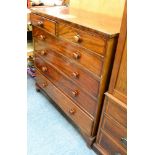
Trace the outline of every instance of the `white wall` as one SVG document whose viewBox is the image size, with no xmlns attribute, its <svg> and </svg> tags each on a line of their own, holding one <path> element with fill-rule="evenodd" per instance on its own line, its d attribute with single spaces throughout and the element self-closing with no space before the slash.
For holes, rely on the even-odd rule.
<svg viewBox="0 0 155 155">
<path fill-rule="evenodd" d="M 70 0 L 70 6 L 74 8 L 80 8 L 84 10 L 95 12 L 107 14 L 112 15 L 110 16 L 122 17 L 124 6 L 125 0 Z"/>
</svg>

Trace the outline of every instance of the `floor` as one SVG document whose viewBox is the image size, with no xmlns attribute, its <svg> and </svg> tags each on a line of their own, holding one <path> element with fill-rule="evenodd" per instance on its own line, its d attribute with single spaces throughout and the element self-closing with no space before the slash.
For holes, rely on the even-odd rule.
<svg viewBox="0 0 155 155">
<path fill-rule="evenodd" d="M 28 76 L 27 81 L 27 93 L 28 113 L 27 117 L 28 121 L 28 128 L 27 132 L 28 138 L 28 151 L 27 155 L 96 155 L 93 150 L 89 149 L 86 144 L 84 140 L 79 133 L 70 123 L 53 105 L 42 93 L 38 92 L 36 92 L 35 87 L 35 83 L 34 79 Z"/>
</svg>

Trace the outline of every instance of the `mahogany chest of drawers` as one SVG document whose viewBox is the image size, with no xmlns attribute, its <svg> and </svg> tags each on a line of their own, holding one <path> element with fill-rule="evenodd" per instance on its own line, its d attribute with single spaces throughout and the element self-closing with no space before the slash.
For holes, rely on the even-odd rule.
<svg viewBox="0 0 155 155">
<path fill-rule="evenodd" d="M 115 51 L 120 25 L 120 19 L 103 15 L 91 14 L 83 11 L 65 7 L 55 7 L 51 8 L 47 8 L 31 9 L 31 22 L 33 26 L 33 33 L 36 74 L 36 83 L 37 89 L 43 90 L 74 123 L 80 130 L 89 145 L 91 145 L 96 137 L 99 120 L 103 102 L 103 94 L 105 93 L 108 83 L 111 68 Z"/>
<path fill-rule="evenodd" d="M 114 61 L 114 64 L 111 77 L 108 91 L 105 93 L 105 97 L 103 110 L 102 112 L 101 119 L 95 144 L 94 145 L 101 154 L 108 155 L 126 155 L 127 153 L 127 28 L 126 17 L 127 15 L 126 10 L 126 6 L 125 8 L 122 23 L 121 29 L 118 41 L 118 44 Z"/>
</svg>

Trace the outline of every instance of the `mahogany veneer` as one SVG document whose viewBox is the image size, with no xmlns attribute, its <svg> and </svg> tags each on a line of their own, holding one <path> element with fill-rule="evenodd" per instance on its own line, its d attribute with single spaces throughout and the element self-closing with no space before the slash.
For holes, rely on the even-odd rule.
<svg viewBox="0 0 155 155">
<path fill-rule="evenodd" d="M 120 19 L 104 15 L 86 12 L 84 11 L 70 8 L 64 7 L 40 8 L 31 9 L 31 19 L 33 27 L 33 35 L 35 54 L 36 78 L 36 82 L 37 90 L 40 89 L 47 93 L 48 95 L 77 126 L 81 131 L 82 135 L 86 138 L 88 145 L 91 145 L 95 139 L 99 122 L 103 102 L 102 102 L 104 95 L 103 95 L 107 88 L 113 59 L 115 52 L 120 25 Z"/>
</svg>

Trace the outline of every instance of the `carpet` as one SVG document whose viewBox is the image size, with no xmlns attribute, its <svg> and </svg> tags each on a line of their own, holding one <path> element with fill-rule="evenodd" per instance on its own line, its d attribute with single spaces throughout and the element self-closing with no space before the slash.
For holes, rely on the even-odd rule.
<svg viewBox="0 0 155 155">
<path fill-rule="evenodd" d="M 35 80 L 29 76 L 27 78 L 27 105 L 28 103 L 27 110 L 27 127 L 28 125 L 27 134 L 27 152 L 28 150 L 27 155 L 97 155 L 94 151 L 87 147 L 86 143 L 83 138 L 75 128 L 59 111 L 42 93 L 38 92 L 36 92 L 35 87 Z"/>
</svg>

